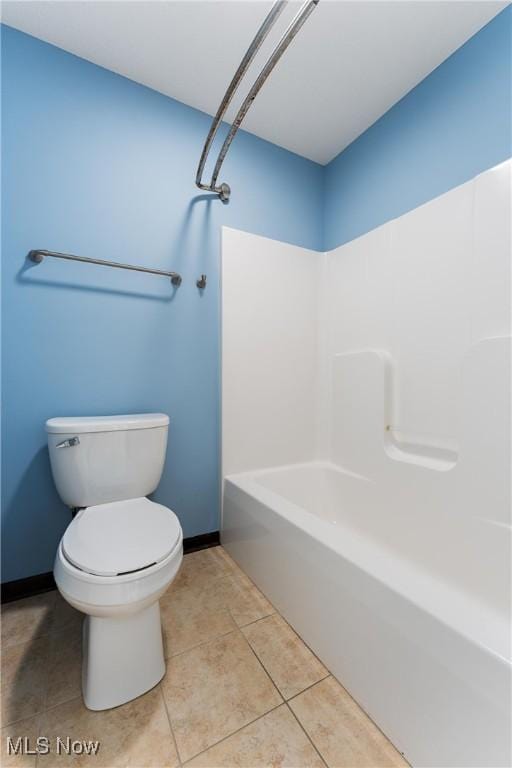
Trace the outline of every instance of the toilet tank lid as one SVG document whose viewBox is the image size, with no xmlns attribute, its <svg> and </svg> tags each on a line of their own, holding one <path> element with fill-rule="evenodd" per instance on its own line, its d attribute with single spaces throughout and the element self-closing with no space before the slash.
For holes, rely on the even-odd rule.
<svg viewBox="0 0 512 768">
<path fill-rule="evenodd" d="M 170 417 L 162 413 L 146 413 L 144 414 L 137 414 L 106 416 L 66 417 L 50 418 L 46 423 L 46 432 L 52 434 L 82 434 L 96 432 L 106 432 L 147 429 L 168 426 Z"/>
</svg>

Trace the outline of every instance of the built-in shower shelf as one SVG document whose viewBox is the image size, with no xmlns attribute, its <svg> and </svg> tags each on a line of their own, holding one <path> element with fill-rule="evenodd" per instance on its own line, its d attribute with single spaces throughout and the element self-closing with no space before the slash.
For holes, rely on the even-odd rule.
<svg viewBox="0 0 512 768">
<path fill-rule="evenodd" d="M 370 348 L 335 354 L 333 359 L 332 380 L 332 390 L 331 455 L 335 463 L 368 477 L 385 471 L 389 461 L 420 467 L 436 472 L 445 472 L 454 468 L 459 459 L 459 441 L 453 436 L 408 429 L 393 418 L 395 365 L 389 353 L 384 350 Z"/>
<path fill-rule="evenodd" d="M 398 440 L 392 429 L 387 426 L 384 443 L 387 455 L 393 460 L 421 466 L 432 470 L 441 471 L 447 471 L 451 469 L 456 465 L 458 458 L 458 452 L 444 447 L 428 444 L 410 443 Z"/>
</svg>

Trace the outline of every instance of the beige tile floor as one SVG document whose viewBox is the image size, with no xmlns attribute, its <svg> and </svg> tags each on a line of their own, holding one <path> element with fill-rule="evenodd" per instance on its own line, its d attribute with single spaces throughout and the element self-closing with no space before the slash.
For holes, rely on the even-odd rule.
<svg viewBox="0 0 512 768">
<path fill-rule="evenodd" d="M 90 712 L 83 706 L 80 694 L 80 639 L 81 617 L 54 592 L 8 604 L 2 609 L 2 767 L 50 768 L 68 765 L 103 768 L 169 768 L 182 765 L 192 768 L 326 768 L 399 768 L 408 764 L 220 546 L 187 555 L 176 581 L 160 602 L 167 661 L 167 674 L 156 688 L 133 702 L 106 712 Z M 37 735 L 48 737 L 54 748 L 57 737 L 101 742 L 97 755 L 6 755 L 7 737 L 27 736 L 33 744 Z"/>
</svg>

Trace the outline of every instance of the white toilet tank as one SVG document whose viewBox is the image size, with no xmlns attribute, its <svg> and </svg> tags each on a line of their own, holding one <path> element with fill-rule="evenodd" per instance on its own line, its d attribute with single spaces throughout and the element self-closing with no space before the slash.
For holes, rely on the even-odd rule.
<svg viewBox="0 0 512 768">
<path fill-rule="evenodd" d="M 71 507 L 85 507 L 146 496 L 155 490 L 161 478 L 166 453 L 169 419 L 166 414 L 152 413 L 103 417 L 70 417 L 49 419 L 46 423 L 51 467 L 57 490 L 64 503 Z"/>
</svg>

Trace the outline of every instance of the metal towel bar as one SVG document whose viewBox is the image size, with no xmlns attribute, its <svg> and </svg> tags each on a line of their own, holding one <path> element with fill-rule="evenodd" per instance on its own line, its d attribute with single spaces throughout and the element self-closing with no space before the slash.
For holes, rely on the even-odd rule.
<svg viewBox="0 0 512 768">
<path fill-rule="evenodd" d="M 262 69 L 241 106 L 230 128 L 217 159 L 210 184 L 205 184 L 201 181 L 206 161 L 212 144 L 223 117 L 240 83 L 259 49 L 289 0 L 276 0 L 244 56 L 224 96 L 210 128 L 201 156 L 196 176 L 196 184 L 200 189 L 216 193 L 223 202 L 228 202 L 231 191 L 228 183 L 222 183 L 217 186 L 218 175 L 231 144 L 241 124 L 260 90 L 277 63 L 287 48 L 316 6 L 320 0 L 306 0 L 288 27 Z"/>
<path fill-rule="evenodd" d="M 31 250 L 28 255 L 29 259 L 36 263 L 41 263 L 45 257 L 50 257 L 99 265 L 153 274 L 168 277 L 173 285 L 178 286 L 182 283 L 181 275 L 175 272 L 167 271 L 115 262 L 104 260 L 45 250 Z"/>
</svg>

